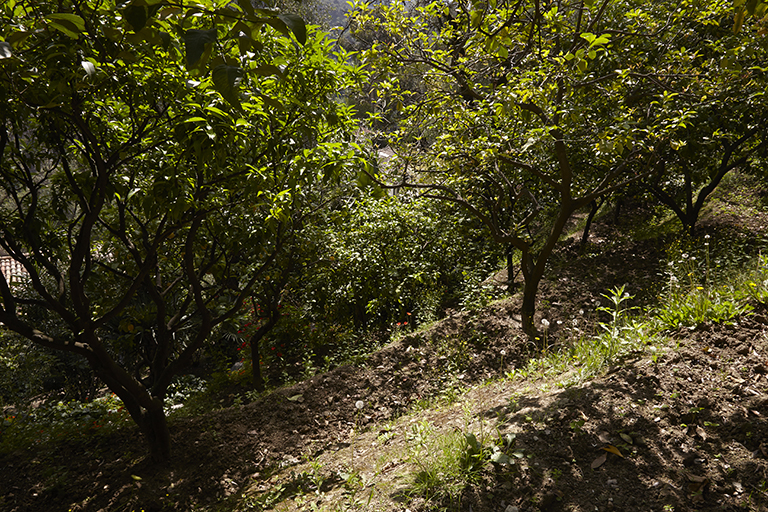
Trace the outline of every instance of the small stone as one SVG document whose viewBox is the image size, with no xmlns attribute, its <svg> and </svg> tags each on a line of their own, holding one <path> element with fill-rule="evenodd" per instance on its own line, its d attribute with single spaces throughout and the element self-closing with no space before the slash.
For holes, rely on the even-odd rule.
<svg viewBox="0 0 768 512">
<path fill-rule="evenodd" d="M 517 506 L 509 505 L 508 505 L 505 510 L 505 512 L 519 512 L 519 508 Z"/>
</svg>

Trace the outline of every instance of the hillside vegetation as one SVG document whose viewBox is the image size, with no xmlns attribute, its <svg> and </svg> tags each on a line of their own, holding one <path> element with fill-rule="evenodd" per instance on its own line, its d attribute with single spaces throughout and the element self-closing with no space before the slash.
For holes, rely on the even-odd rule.
<svg viewBox="0 0 768 512">
<path fill-rule="evenodd" d="M 56 0 L 5 0 L 0 9 L 0 510 L 28 510 L 359 510 L 458 511 L 766 509 L 765 391 L 768 282 L 768 1 L 511 0 L 351 2 L 342 20 L 313 0 Z"/>
<path fill-rule="evenodd" d="M 565 239 L 547 279 L 539 310 L 549 324 L 544 344 L 529 343 L 515 314 L 519 294 L 470 312 L 456 313 L 416 332 L 396 332 L 388 346 L 329 371 L 259 397 L 230 386 L 189 400 L 196 413 L 171 415 L 172 441 L 180 446 L 179 454 L 167 468 L 147 464 L 133 426 L 113 426 L 100 433 L 88 425 L 61 430 L 59 439 L 46 436 L 47 418 L 24 431 L 21 417 L 4 428 L 2 510 L 218 510 L 516 510 L 634 510 L 641 500 L 644 510 L 760 510 L 768 503 L 765 405 L 768 344 L 766 303 L 768 268 L 759 251 L 768 215 L 764 197 L 736 178 L 707 209 L 700 238 L 686 242 L 666 235 L 626 244 L 608 215 L 597 223 L 586 255 L 574 255 L 572 242 Z M 631 226 L 642 212 L 630 212 L 623 220 Z"/>
</svg>

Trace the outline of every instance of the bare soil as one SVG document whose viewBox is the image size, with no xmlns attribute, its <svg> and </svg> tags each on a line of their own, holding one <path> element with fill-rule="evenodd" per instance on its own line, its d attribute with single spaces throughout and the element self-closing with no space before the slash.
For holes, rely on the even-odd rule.
<svg viewBox="0 0 768 512">
<path fill-rule="evenodd" d="M 135 429 L 8 454 L 0 454 L 0 511 L 259 510 L 266 504 L 281 510 L 344 510 L 420 510 L 428 503 L 404 499 L 413 485 L 413 465 L 404 455 L 412 425 L 427 422 L 438 431 L 474 431 L 479 437 L 516 434 L 514 450 L 524 456 L 510 466 L 487 465 L 477 483 L 460 490 L 460 499 L 441 504 L 449 511 L 607 511 L 768 510 L 768 313 L 761 307 L 730 325 L 706 325 L 669 334 L 669 341 L 654 354 L 645 349 L 632 353 L 599 377 L 580 383 L 577 364 L 570 367 L 572 374 L 520 379 L 502 378 L 513 368 L 522 368 L 540 352 L 519 330 L 517 297 L 511 297 L 474 314 L 454 314 L 421 332 L 408 334 L 357 365 L 346 365 L 277 391 L 253 403 L 223 407 L 199 416 L 172 420 L 173 462 L 167 467 L 152 466 L 143 460 L 144 444 Z M 546 344 L 551 352 L 573 339 L 574 329 L 594 329 L 597 305 L 608 288 L 627 283 L 637 305 L 649 304 L 660 288 L 664 241 L 617 243 L 618 232 L 609 224 L 595 226 L 590 250 L 580 256 L 574 242 L 563 246 L 540 293 L 539 317 L 550 321 Z M 707 218 L 702 227 L 715 235 L 733 227 L 757 237 L 768 221 L 730 216 L 724 227 Z M 353 486 L 348 479 L 354 473 L 359 481 Z"/>
</svg>

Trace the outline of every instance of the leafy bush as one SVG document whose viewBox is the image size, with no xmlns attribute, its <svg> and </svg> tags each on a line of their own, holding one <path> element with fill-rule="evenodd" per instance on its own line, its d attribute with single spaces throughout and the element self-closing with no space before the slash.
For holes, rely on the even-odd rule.
<svg viewBox="0 0 768 512">
<path fill-rule="evenodd" d="M 30 407 L 22 411 L 9 414 L 4 416 L 0 430 L 0 451 L 5 453 L 31 445 L 81 438 L 112 430 L 124 425 L 131 425 L 131 420 L 121 401 L 115 395 L 111 394 L 89 402 L 71 401 L 67 402 L 45 403 L 36 408 Z"/>
<path fill-rule="evenodd" d="M 47 387 L 57 386 L 54 374 L 57 361 L 56 357 L 47 351 L 42 351 L 32 346 L 32 344 L 19 336 L 0 328 L 0 404 L 20 404 L 45 391 Z"/>
<path fill-rule="evenodd" d="M 310 305 L 317 320 L 344 325 L 351 322 L 354 328 L 386 330 L 399 322 L 426 323 L 441 317 L 445 308 L 458 305 L 469 276 L 480 275 L 487 276 L 499 259 L 496 248 L 488 242 L 477 222 L 440 204 L 403 195 L 381 199 L 363 198 L 335 219 L 335 223 L 318 236 L 325 240 L 325 265 L 305 284 L 306 303 Z"/>
</svg>

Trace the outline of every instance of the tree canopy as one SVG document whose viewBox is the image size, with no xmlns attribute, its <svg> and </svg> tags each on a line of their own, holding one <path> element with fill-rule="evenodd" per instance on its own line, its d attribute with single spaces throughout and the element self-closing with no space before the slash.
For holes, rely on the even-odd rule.
<svg viewBox="0 0 768 512">
<path fill-rule="evenodd" d="M 395 187 L 404 186 L 422 190 L 424 196 L 460 205 L 485 223 L 496 241 L 519 251 L 525 283 L 522 312 L 523 330 L 534 336 L 535 295 L 549 258 L 569 218 L 585 205 L 630 183 L 655 176 L 651 190 L 668 199 L 659 181 L 677 181 L 677 166 L 697 167 L 694 188 L 710 174 L 715 186 L 720 172 L 745 163 L 741 157 L 763 147 L 757 128 L 763 121 L 764 73 L 746 71 L 762 59 L 758 47 L 730 31 L 734 15 L 729 3 L 675 6 L 587 1 L 542 3 L 534 0 L 485 2 L 470 5 L 433 2 L 410 7 L 399 3 L 385 6 L 362 4 L 354 16 L 355 33 L 363 43 L 365 61 L 378 71 L 370 93 L 387 106 L 373 114 L 393 127 L 388 136 L 399 156 L 399 175 L 378 178 Z M 699 161 L 682 164 L 679 158 L 682 138 L 688 139 Z M 714 158 L 700 149 L 724 152 L 721 167 L 700 164 Z M 680 134 L 694 124 L 706 134 Z M 720 115 L 734 122 L 723 132 Z M 410 76 L 422 75 L 417 87 L 411 87 Z M 734 89 L 747 86 L 751 92 L 734 94 Z"/>
<path fill-rule="evenodd" d="M 352 111 L 336 99 L 356 74 L 343 55 L 333 56 L 326 36 L 296 16 L 252 8 L 249 2 L 164 2 L 136 0 L 125 5 L 75 0 L 66 2 L 5 2 L 0 12 L 3 21 L 0 66 L 0 209 L 0 246 L 23 266 L 27 277 L 19 284 L 0 276 L 0 322 L 44 347 L 78 353 L 121 400 L 148 439 L 154 460 L 167 460 L 171 451 L 162 400 L 174 376 L 184 369 L 218 326 L 235 315 L 253 288 L 285 263 L 284 251 L 293 236 L 321 205 L 322 189 L 336 183 L 356 154 L 355 145 L 345 144 Z"/>
</svg>

